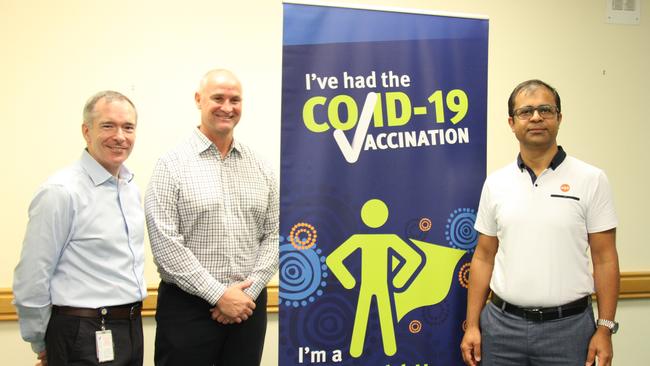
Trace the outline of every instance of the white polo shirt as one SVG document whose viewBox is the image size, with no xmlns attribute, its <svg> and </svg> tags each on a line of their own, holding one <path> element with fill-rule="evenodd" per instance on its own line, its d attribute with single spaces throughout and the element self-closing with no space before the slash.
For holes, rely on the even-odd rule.
<svg viewBox="0 0 650 366">
<path fill-rule="evenodd" d="M 611 190 L 606 176 L 602 170 L 566 155 L 561 147 L 552 164 L 534 182 L 528 170 L 514 162 L 490 175 L 484 184 L 475 225 L 475 229 L 481 233 L 498 238 L 499 244 L 490 285 L 491 289 L 507 302 L 523 307 L 556 306 L 571 302 L 594 292 L 594 284 L 588 250 L 588 233 L 602 232 L 616 227 L 618 223 L 613 203 Z"/>
</svg>

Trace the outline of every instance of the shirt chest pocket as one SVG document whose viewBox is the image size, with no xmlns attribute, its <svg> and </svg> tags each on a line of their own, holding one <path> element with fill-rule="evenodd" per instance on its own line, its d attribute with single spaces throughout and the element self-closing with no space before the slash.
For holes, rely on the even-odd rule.
<svg viewBox="0 0 650 366">
<path fill-rule="evenodd" d="M 560 228 L 573 227 L 575 226 L 584 228 L 586 224 L 586 215 L 584 201 L 581 197 L 567 194 L 550 193 L 546 199 L 548 208 L 547 215 L 547 219 L 553 225 L 550 227 Z"/>
</svg>

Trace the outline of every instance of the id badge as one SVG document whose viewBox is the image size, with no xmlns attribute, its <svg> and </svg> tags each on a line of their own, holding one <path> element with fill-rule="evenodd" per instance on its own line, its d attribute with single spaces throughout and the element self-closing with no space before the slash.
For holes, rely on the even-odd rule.
<svg viewBox="0 0 650 366">
<path fill-rule="evenodd" d="M 96 336 L 96 352 L 98 360 L 100 363 L 114 360 L 114 352 L 112 335 L 111 330 L 102 330 L 95 332 Z"/>
</svg>

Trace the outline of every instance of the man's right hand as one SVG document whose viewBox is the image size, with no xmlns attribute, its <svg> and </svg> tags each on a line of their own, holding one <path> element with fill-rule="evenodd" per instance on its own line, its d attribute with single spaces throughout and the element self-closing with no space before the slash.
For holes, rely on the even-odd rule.
<svg viewBox="0 0 650 366">
<path fill-rule="evenodd" d="M 228 319 L 231 319 L 232 322 L 239 323 L 246 320 L 251 316 L 256 305 L 252 298 L 242 291 L 252 285 L 252 281 L 248 280 L 243 282 L 235 284 L 226 289 L 224 293 L 218 301 L 214 310 L 218 310 L 218 312 L 213 311 L 213 319 L 217 320 L 218 317 L 223 316 Z"/>
<path fill-rule="evenodd" d="M 471 327 L 466 330 L 461 343 L 461 350 L 463 359 L 466 365 L 471 366 L 477 366 L 481 359 L 481 335 L 480 331 L 478 327 Z"/>
<path fill-rule="evenodd" d="M 47 359 L 46 352 L 45 350 L 38 353 L 37 358 L 39 360 L 38 363 L 35 364 L 35 366 L 47 366 Z"/>
</svg>

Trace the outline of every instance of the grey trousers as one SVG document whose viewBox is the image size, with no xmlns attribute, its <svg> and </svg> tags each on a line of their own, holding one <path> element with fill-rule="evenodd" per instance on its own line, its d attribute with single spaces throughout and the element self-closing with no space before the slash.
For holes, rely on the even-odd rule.
<svg viewBox="0 0 650 366">
<path fill-rule="evenodd" d="M 569 366 L 585 364 L 589 342 L 596 329 L 593 311 L 590 306 L 582 313 L 560 319 L 541 322 L 527 320 L 505 312 L 490 302 L 483 308 L 480 319 L 480 325 L 482 337 L 482 366 Z"/>
</svg>

